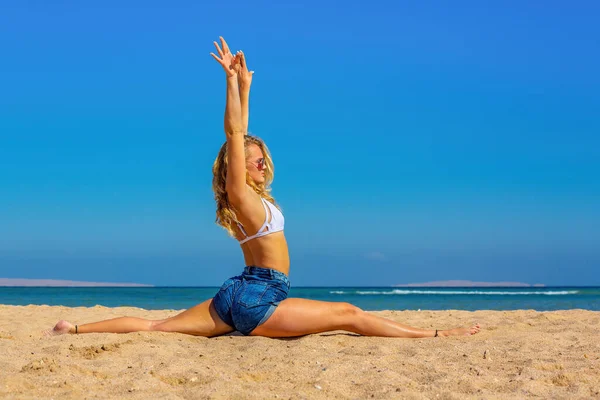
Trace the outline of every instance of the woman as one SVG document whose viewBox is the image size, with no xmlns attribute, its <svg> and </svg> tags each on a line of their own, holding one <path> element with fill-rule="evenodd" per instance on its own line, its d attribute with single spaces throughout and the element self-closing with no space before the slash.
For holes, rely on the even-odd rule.
<svg viewBox="0 0 600 400">
<path fill-rule="evenodd" d="M 363 335 L 414 338 L 476 334 L 480 326 L 447 330 L 428 330 L 411 327 L 367 313 L 348 303 L 325 302 L 296 298 L 287 298 L 290 283 L 288 279 L 289 259 L 287 243 L 283 232 L 284 218 L 270 193 L 270 184 L 273 179 L 273 164 L 267 148 L 261 139 L 247 135 L 249 108 L 249 95 L 253 72 L 248 71 L 243 52 L 233 55 L 224 39 L 220 37 L 221 47 L 214 41 L 218 54 L 210 53 L 225 70 L 227 86 L 225 121 L 226 142 L 222 147 L 213 166 L 213 188 L 217 205 L 217 222 L 240 242 L 246 266 L 243 273 L 226 281 L 214 298 L 206 301 L 173 317 L 163 320 L 149 320 L 131 317 L 123 317 L 77 326 L 65 321 L 57 322 L 52 334 L 102 332 L 124 333 L 138 331 L 153 331 L 176 332 L 210 337 L 225 334 L 237 330 L 244 334 L 272 337 L 290 337 L 335 330 L 345 330 Z"/>
</svg>

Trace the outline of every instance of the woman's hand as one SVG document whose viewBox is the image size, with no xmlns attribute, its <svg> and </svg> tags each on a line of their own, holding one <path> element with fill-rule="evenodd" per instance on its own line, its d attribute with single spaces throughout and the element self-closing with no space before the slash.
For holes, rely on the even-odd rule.
<svg viewBox="0 0 600 400">
<path fill-rule="evenodd" d="M 234 70 L 236 70 L 238 75 L 238 81 L 240 89 L 244 89 L 249 90 L 252 81 L 252 77 L 255 71 L 250 71 L 248 70 L 244 53 L 241 51 L 237 51 L 235 58 L 235 63 Z"/>
<path fill-rule="evenodd" d="M 237 75 L 237 69 L 241 69 L 237 66 L 238 62 L 236 57 L 231 52 L 226 42 L 223 37 L 220 37 L 222 48 L 222 50 L 219 46 L 217 42 L 213 42 L 217 50 L 219 56 L 218 56 L 211 52 L 210 55 L 223 67 L 228 78 Z"/>
</svg>

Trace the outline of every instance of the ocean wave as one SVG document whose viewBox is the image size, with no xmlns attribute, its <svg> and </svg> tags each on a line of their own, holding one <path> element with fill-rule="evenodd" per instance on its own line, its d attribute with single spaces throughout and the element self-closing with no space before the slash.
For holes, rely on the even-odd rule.
<svg viewBox="0 0 600 400">
<path fill-rule="evenodd" d="M 343 291 L 338 290 L 329 292 L 330 294 L 351 295 L 430 295 L 510 295 L 552 295 L 570 295 L 580 293 L 576 290 L 550 291 L 494 291 L 472 290 L 446 290 L 411 290 L 396 289 L 389 291 L 363 291 L 359 290 L 353 291 Z"/>
</svg>

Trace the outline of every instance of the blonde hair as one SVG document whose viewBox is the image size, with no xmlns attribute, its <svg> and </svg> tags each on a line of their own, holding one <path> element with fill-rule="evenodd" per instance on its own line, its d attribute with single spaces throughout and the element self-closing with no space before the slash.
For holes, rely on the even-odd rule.
<svg viewBox="0 0 600 400">
<path fill-rule="evenodd" d="M 213 177 L 212 186 L 216 203 L 216 223 L 224 228 L 232 236 L 236 236 L 233 228 L 234 224 L 239 223 L 235 210 L 229 202 L 226 190 L 226 181 L 228 160 L 227 151 L 227 141 L 222 146 L 212 166 Z M 250 177 L 246 172 L 246 183 L 258 194 L 263 198 L 275 204 L 275 199 L 270 195 L 271 190 L 270 185 L 274 178 L 274 165 L 269 151 L 263 140 L 255 136 L 246 135 L 244 143 L 246 158 L 248 157 L 249 153 L 248 149 L 251 144 L 257 145 L 262 152 L 265 160 L 265 181 L 259 184 L 253 181 Z"/>
</svg>

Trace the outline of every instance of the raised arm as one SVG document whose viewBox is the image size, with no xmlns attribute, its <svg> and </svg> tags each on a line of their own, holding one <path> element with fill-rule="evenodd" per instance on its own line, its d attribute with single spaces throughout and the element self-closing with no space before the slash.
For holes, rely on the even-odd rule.
<svg viewBox="0 0 600 400">
<path fill-rule="evenodd" d="M 225 39 L 221 37 L 222 50 L 219 46 L 217 42 L 213 42 L 217 50 L 218 56 L 213 53 L 210 53 L 223 68 L 226 74 L 227 89 L 226 96 L 226 105 L 224 123 L 225 132 L 228 140 L 230 136 L 236 133 L 244 133 L 244 128 L 242 124 L 242 114 L 240 100 L 240 95 L 238 91 L 238 76 L 236 70 L 236 64 L 238 61 L 235 56 L 231 53 Z"/>
<path fill-rule="evenodd" d="M 214 44 L 219 55 L 211 54 L 224 69 L 226 74 L 227 89 L 226 92 L 226 104 L 224 122 L 224 126 L 226 137 L 228 150 L 226 188 L 229 200 L 234 204 L 240 204 L 246 193 L 246 165 L 244 143 L 244 136 L 246 133 L 242 123 L 242 115 L 239 90 L 238 87 L 238 77 L 235 67 L 236 59 L 231 53 L 225 40 L 221 37 L 222 50 L 215 41 Z"/>
<path fill-rule="evenodd" d="M 245 133 L 248 134 L 249 108 L 249 103 L 250 89 L 254 72 L 248 70 L 244 53 L 240 50 L 236 55 L 236 59 L 239 60 L 239 66 L 236 68 L 238 76 L 239 91 L 241 107 L 242 121 L 242 125 Z"/>
</svg>

